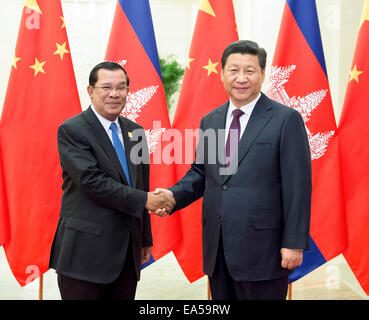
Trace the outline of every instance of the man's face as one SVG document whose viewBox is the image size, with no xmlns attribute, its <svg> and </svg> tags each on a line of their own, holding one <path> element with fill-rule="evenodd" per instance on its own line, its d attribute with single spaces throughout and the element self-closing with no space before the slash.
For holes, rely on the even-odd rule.
<svg viewBox="0 0 369 320">
<path fill-rule="evenodd" d="M 258 95 L 261 89 L 265 76 L 265 72 L 261 69 L 257 55 L 235 53 L 230 55 L 229 55 L 223 70 L 222 69 L 221 77 L 224 87 L 228 94 L 232 102 L 236 107 L 240 107 L 254 100 Z"/>
<path fill-rule="evenodd" d="M 88 86 L 88 91 L 93 105 L 98 113 L 108 120 L 113 121 L 117 118 L 125 106 L 128 93 L 127 82 L 127 78 L 124 72 L 120 69 L 115 70 L 99 69 L 97 74 L 98 80 L 94 86 Z"/>
</svg>

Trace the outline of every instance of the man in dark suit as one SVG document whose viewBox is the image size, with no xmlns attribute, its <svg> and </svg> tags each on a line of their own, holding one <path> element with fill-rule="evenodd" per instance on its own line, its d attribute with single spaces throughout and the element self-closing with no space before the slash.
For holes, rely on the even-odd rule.
<svg viewBox="0 0 369 320">
<path fill-rule="evenodd" d="M 58 129 L 58 144 L 63 181 L 63 194 L 59 220 L 51 251 L 50 267 L 55 269 L 58 275 L 58 283 L 62 299 L 134 299 L 137 283 L 140 277 L 140 266 L 150 258 L 152 242 L 152 236 L 148 211 L 159 205 L 167 206 L 164 197 L 158 197 L 149 192 L 149 169 L 147 143 L 141 126 L 119 115 L 125 106 L 129 85 L 129 79 L 124 69 L 118 64 L 110 62 L 103 62 L 94 67 L 90 74 L 88 90 L 92 104 L 87 110 L 65 121 Z M 132 161 L 131 151 L 137 143 L 141 143 L 142 147 L 137 155 L 143 158 L 142 162 Z M 141 130 L 141 141 L 131 141 L 131 136 Z M 167 208 L 168 212 L 174 205 L 170 205 Z"/>
<path fill-rule="evenodd" d="M 218 133 L 225 129 L 226 135 L 216 134 L 217 140 L 200 139 L 196 151 L 196 160 L 183 178 L 169 190 L 157 189 L 156 193 L 166 193 L 174 196 L 176 203 L 173 212 L 186 206 L 203 196 L 202 230 L 203 264 L 204 273 L 208 275 L 213 299 L 285 299 L 288 286 L 288 276 L 294 268 L 302 264 L 303 250 L 309 248 L 309 235 L 311 192 L 311 161 L 310 150 L 304 123 L 299 113 L 293 109 L 271 100 L 260 91 L 265 77 L 266 53 L 257 43 L 250 41 L 238 41 L 229 45 L 223 53 L 221 78 L 230 100 L 207 115 L 201 120 L 200 133 L 209 130 L 214 130 Z M 220 153 L 221 157 L 214 164 L 209 155 Z M 164 216 L 167 211 L 158 209 L 155 213 Z M 213 153 L 219 145 L 224 146 L 218 153 Z M 236 138 L 234 147 L 232 136 Z"/>
</svg>

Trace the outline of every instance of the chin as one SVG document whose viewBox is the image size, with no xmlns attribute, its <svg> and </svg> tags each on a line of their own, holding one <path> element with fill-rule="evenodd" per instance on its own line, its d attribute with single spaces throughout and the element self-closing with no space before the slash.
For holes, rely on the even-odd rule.
<svg viewBox="0 0 369 320">
<path fill-rule="evenodd" d="M 242 106 L 246 104 L 250 101 L 250 97 L 236 97 L 235 100 Z"/>
</svg>

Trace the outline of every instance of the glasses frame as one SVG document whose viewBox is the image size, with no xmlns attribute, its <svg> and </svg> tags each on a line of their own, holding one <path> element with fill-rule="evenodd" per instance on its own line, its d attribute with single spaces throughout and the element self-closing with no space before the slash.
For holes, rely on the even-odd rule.
<svg viewBox="0 0 369 320">
<path fill-rule="evenodd" d="M 91 87 L 95 88 L 99 88 L 102 89 L 105 93 L 109 93 L 113 91 L 114 89 L 117 93 L 122 94 L 127 93 L 129 89 L 129 87 L 127 86 L 120 90 L 118 89 L 119 87 L 100 86 L 97 86 L 95 85 Z"/>
</svg>

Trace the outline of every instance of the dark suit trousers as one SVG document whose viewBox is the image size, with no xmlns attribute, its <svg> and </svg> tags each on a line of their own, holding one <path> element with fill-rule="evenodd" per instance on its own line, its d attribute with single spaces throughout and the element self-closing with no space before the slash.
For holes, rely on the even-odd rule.
<svg viewBox="0 0 369 320">
<path fill-rule="evenodd" d="M 220 236 L 217 258 L 215 269 L 213 275 L 209 279 L 212 298 L 214 300 L 285 300 L 286 298 L 288 286 L 288 276 L 282 278 L 263 281 L 234 281 L 228 271 L 225 259 L 223 245 L 222 236 Z"/>
<path fill-rule="evenodd" d="M 72 278 L 59 274 L 58 275 L 58 284 L 62 300 L 134 300 L 137 286 L 137 278 L 134 265 L 132 249 L 131 243 L 130 243 L 125 264 L 119 276 L 113 283 L 105 284 L 99 284 Z"/>
</svg>

